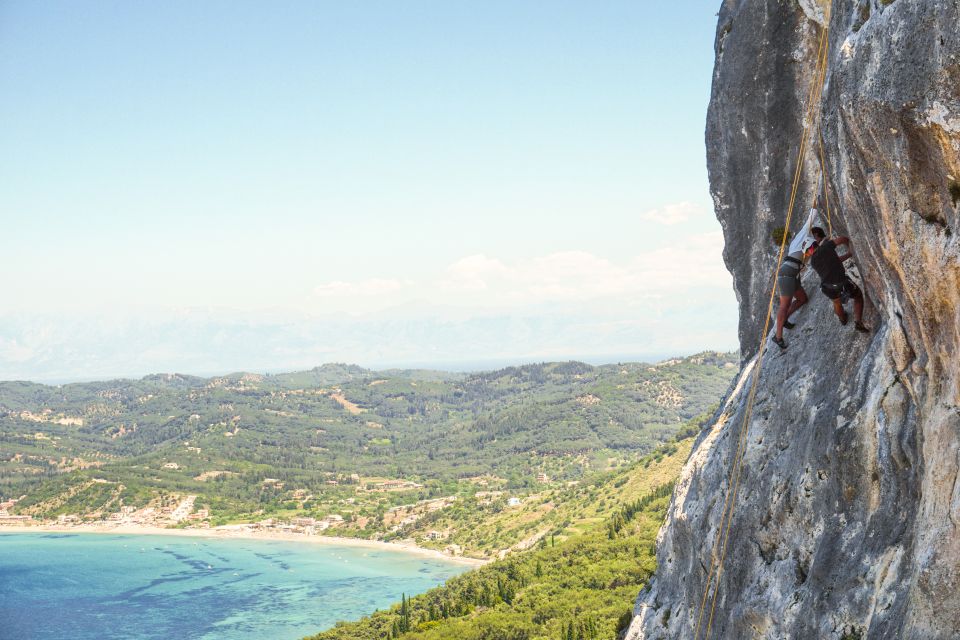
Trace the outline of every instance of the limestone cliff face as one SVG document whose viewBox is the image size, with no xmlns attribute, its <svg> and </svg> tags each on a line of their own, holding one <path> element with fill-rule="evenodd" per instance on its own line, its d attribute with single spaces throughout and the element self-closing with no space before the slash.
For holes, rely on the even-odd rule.
<svg viewBox="0 0 960 640">
<path fill-rule="evenodd" d="M 677 487 L 658 548 L 659 569 L 651 586 L 640 595 L 628 639 L 692 638 L 711 560 L 751 374 L 754 370 L 776 251 L 770 233 L 783 223 L 820 30 L 829 22 L 831 46 L 822 111 L 835 232 L 849 236 L 868 299 L 866 318 L 874 332 L 866 337 L 838 324 L 813 272 L 802 279 L 812 301 L 794 317 L 798 328 L 786 332 L 788 351 L 766 350 L 744 458 L 743 473 L 710 638 L 960 638 L 960 153 L 960 0 L 835 0 L 832 8 L 817 0 L 725 0 L 719 13 L 714 83 L 705 136 L 712 193 L 726 239 L 725 261 L 733 276 L 741 308 L 741 346 L 745 362 L 741 378 L 715 420 L 701 435 Z M 794 224 L 810 203 L 817 175 L 813 154 L 807 157 Z"/>
</svg>

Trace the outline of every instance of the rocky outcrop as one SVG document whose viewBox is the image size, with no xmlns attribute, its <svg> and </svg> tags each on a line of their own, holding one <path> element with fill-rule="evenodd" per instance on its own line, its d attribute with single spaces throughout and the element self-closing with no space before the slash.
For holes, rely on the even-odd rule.
<svg viewBox="0 0 960 640">
<path fill-rule="evenodd" d="M 956 0 L 835 0 L 834 5 L 818 0 L 726 0 L 719 13 L 714 80 L 706 137 L 711 189 L 726 239 L 725 260 L 733 276 L 741 311 L 740 336 L 745 368 L 714 422 L 701 434 L 676 489 L 658 549 L 659 572 L 640 597 L 628 639 L 693 638 L 708 573 L 717 550 L 717 534 L 752 373 L 761 368 L 743 462 L 743 472 L 709 638 L 960 638 L 960 245 L 960 3 Z M 831 45 L 821 113 L 835 232 L 850 236 L 867 301 L 868 337 L 839 325 L 812 272 L 802 279 L 812 301 L 795 316 L 798 328 L 786 334 L 789 350 L 769 349 L 756 360 L 776 254 L 772 233 L 784 220 L 819 36 L 828 23 Z M 817 178 L 815 155 L 805 158 L 796 223 L 813 196 Z"/>
</svg>

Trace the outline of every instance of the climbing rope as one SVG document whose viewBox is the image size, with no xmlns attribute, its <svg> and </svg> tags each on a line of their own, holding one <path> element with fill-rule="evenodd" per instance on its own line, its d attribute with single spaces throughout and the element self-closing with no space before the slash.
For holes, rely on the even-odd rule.
<svg viewBox="0 0 960 640">
<path fill-rule="evenodd" d="M 829 237 L 833 237 L 830 207 L 829 184 L 829 174 L 827 166 L 823 143 L 822 130 L 818 122 L 818 143 L 820 155 L 820 172 L 823 177 L 823 183 L 824 201 L 827 219 L 828 233 Z"/>
<path fill-rule="evenodd" d="M 710 637 L 729 536 L 741 475 L 750 419 L 755 402 L 766 344 L 765 338 L 769 330 L 776 290 L 776 275 L 784 258 L 789 230 L 801 175 L 803 161 L 807 147 L 807 139 L 813 124 L 815 107 L 819 104 L 825 82 L 829 45 L 828 32 L 830 26 L 826 26 L 821 34 L 817 55 L 817 64 L 813 82 L 808 97 L 807 108 L 788 208 L 777 260 L 774 270 L 765 322 L 759 338 L 759 349 L 743 420 L 739 430 L 737 448 L 727 481 L 728 490 L 725 497 L 720 523 L 714 543 L 710 569 L 700 605 L 694 639 L 699 640 L 707 601 L 713 586 L 711 602 L 704 638 Z M 820 139 L 821 160 L 820 169 L 824 171 L 822 139 Z M 819 111 L 816 127 L 819 133 Z M 828 226 L 830 225 L 828 209 Z"/>
</svg>

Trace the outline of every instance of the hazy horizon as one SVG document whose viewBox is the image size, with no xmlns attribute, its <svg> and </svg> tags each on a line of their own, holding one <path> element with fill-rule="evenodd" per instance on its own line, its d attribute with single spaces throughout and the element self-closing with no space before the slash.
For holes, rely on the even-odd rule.
<svg viewBox="0 0 960 640">
<path fill-rule="evenodd" d="M 54 386 L 116 380 L 137 380 L 154 375 L 180 375 L 204 378 L 220 377 L 237 374 L 275 375 L 305 371 L 330 365 L 357 366 L 375 373 L 404 370 L 433 371 L 444 373 L 481 373 L 514 367 L 555 362 L 581 362 L 594 366 L 606 366 L 622 364 L 655 364 L 677 358 L 685 358 L 704 352 L 730 353 L 730 351 L 711 349 L 705 349 L 696 352 L 686 353 L 612 354 L 574 354 L 553 358 L 515 358 L 476 360 L 428 362 L 406 361 L 371 363 L 330 361 L 297 368 L 259 368 L 243 367 L 235 369 L 198 371 L 187 370 L 152 371 L 120 373 L 108 376 L 83 377 L 73 378 L 0 379 L 0 383 L 7 382 L 24 382 Z"/>
</svg>

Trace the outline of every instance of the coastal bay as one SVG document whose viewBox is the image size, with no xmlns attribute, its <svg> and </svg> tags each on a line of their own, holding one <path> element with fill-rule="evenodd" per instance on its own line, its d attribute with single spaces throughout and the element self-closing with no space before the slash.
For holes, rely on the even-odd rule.
<svg viewBox="0 0 960 640">
<path fill-rule="evenodd" d="M 0 535 L 0 626 L 9 637 L 49 639 L 62 637 L 64 629 L 71 629 L 71 638 L 161 638 L 180 637 L 242 640 L 257 638 L 296 639 L 344 619 L 355 619 L 394 602 L 402 595 L 422 592 L 468 569 L 469 565 L 362 541 L 331 541 L 315 535 L 314 544 L 275 537 L 239 537 L 180 530 L 161 530 L 153 532 L 92 532 L 8 530 Z"/>
<path fill-rule="evenodd" d="M 145 536 L 169 536 L 221 540 L 249 540 L 272 541 L 352 547 L 409 554 L 425 558 L 437 559 L 446 563 L 464 565 L 470 567 L 482 566 L 491 560 L 461 556 L 455 556 L 432 549 L 421 547 L 410 541 L 387 542 L 340 536 L 312 535 L 287 531 L 254 529 L 246 525 L 239 525 L 205 528 L 177 528 L 129 524 L 119 525 L 111 524 L 103 525 L 92 523 L 66 526 L 56 525 L 0 526 L 0 535 L 11 533 L 82 534 L 99 534 Z"/>
</svg>

